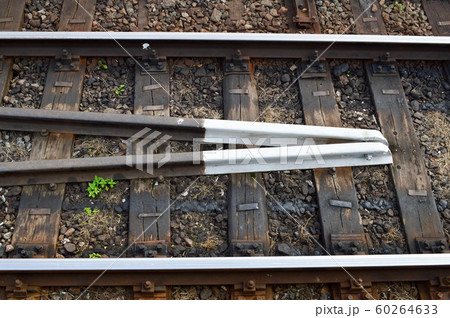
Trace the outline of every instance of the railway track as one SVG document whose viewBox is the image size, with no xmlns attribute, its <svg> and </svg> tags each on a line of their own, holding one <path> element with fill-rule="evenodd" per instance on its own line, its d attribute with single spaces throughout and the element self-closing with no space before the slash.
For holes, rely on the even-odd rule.
<svg viewBox="0 0 450 318">
<path fill-rule="evenodd" d="M 421 299 L 450 299 L 449 239 L 444 207 L 437 205 L 415 126 L 418 118 L 411 115 L 397 60 L 433 61 L 448 70 L 449 40 L 445 37 L 389 37 L 375 35 L 388 33 L 377 10 L 367 10 L 367 1 L 350 1 L 355 16 L 364 15 L 356 24 L 357 32 L 369 35 L 329 35 L 182 33 L 91 33 L 91 15 L 65 1 L 60 16 L 59 30 L 77 32 L 10 32 L 20 28 L 22 14 L 17 5 L 6 15 L 17 15 L 0 25 L 5 31 L 0 33 L 2 64 L 0 87 L 4 103 L 17 108 L 18 103 L 10 103 L 11 74 L 21 74 L 16 68 L 18 59 L 45 58 L 44 85 L 39 89 L 42 99 L 27 113 L 18 108 L 0 110 L 1 129 L 27 132 L 32 146 L 27 163 L 8 162 L 0 164 L 0 185 L 16 193 L 14 231 L 0 248 L 0 298 L 39 298 L 40 287 L 129 286 L 135 299 L 170 299 L 170 286 L 209 285 L 229 285 L 232 299 L 269 299 L 273 297 L 273 287 L 280 284 L 328 284 L 333 299 L 367 299 L 380 297 L 378 291 L 385 282 L 414 282 Z M 278 94 L 293 88 L 302 112 L 297 124 L 340 127 L 348 124 L 336 93 L 336 77 L 330 65 L 340 60 L 355 60 L 368 88 L 374 115 L 375 129 L 380 129 L 387 140 L 393 156 L 391 190 L 395 201 L 391 219 L 400 219 L 394 227 L 404 234 L 404 251 L 411 255 L 371 255 L 379 237 L 370 235 L 360 216 L 371 211 L 364 207 L 356 168 L 315 169 L 300 176 L 307 189 L 298 195 L 304 212 L 286 209 L 290 201 L 279 203 L 272 193 L 270 172 L 232 174 L 227 177 L 228 186 L 212 185 L 223 192 L 224 208 L 212 207 L 217 224 L 228 225 L 217 253 L 179 233 L 179 213 L 171 213 L 179 200 L 182 209 L 189 186 L 173 194 L 173 189 L 190 180 L 179 178 L 174 181 L 164 171 L 156 181 L 148 178 L 145 173 L 131 174 L 104 171 L 110 163 L 107 159 L 94 166 L 91 159 L 70 159 L 81 135 L 130 137 L 157 116 L 192 117 L 190 107 L 178 109 L 170 90 L 185 90 L 174 85 L 178 59 L 202 59 L 196 69 L 202 69 L 201 61 L 210 60 L 206 72 L 221 78 L 214 94 L 221 99 L 211 116 L 217 119 L 255 121 L 267 112 L 257 104 L 263 97 L 255 80 L 259 63 L 265 59 L 287 59 L 292 77 Z M 66 222 L 77 209 L 77 215 L 84 214 L 82 205 L 66 209 L 69 193 L 84 191 L 85 186 L 77 183 L 93 180 L 95 176 L 129 180 L 119 183 L 118 201 L 101 204 L 102 200 L 84 199 L 89 207 L 115 211 L 119 216 L 118 227 L 122 227 L 121 241 L 99 244 L 107 246 L 122 246 L 111 257 L 127 253 L 128 259 L 51 259 L 63 255 L 73 258 L 82 247 L 71 242 Z M 78 112 L 92 98 L 83 96 L 91 73 L 112 68 L 110 76 L 124 68 L 135 83 L 110 94 L 115 97 L 125 91 L 134 97 L 124 101 L 117 114 L 100 114 L 89 117 L 87 112 L 66 116 L 55 111 Z M 288 5 L 286 32 L 318 33 L 320 29 L 314 2 L 296 0 Z M 280 220 L 272 218 L 268 206 L 279 211 L 302 233 L 293 240 L 303 242 L 300 250 L 281 241 L 274 250 L 273 227 Z M 445 35 L 447 31 L 444 18 L 435 13 L 441 4 L 426 0 L 424 6 L 437 35 Z M 74 162 L 66 169 L 75 171 L 57 178 L 58 166 L 45 167 L 45 161 L 60 164 Z M 216 258 L 167 258 L 182 253 L 180 240 L 186 245 L 184 256 L 235 256 Z M 202 135 L 195 131 L 185 135 L 169 129 L 182 142 Z M 320 233 L 304 234 L 315 214 Z M 232 1 L 230 16 L 240 17 L 241 1 Z M 201 171 L 184 168 L 185 172 L 177 175 L 202 175 Z M 93 14 L 95 6 L 92 1 L 85 1 L 86 8 Z M 336 256 L 291 256 L 302 254 L 329 254 Z M 171 142 L 171 149 L 190 147 Z M 300 213 L 308 213 L 307 222 L 301 223 Z M 85 162 L 90 172 L 77 171 Z M 92 249 L 84 257 L 100 253 L 98 249 Z M 262 257 L 276 253 L 290 257 Z M 287 174 L 283 172 L 275 175 L 283 181 Z M 141 31 L 148 30 L 139 23 L 135 26 Z M 443 112 L 448 118 L 448 99 Z M 202 92 L 197 95 L 201 100 L 206 98 Z M 104 276 L 94 279 L 107 268 Z M 265 106 L 276 106 L 276 100 Z M 240 256 L 261 256 L 245 259 Z M 150 115 L 147 120 L 137 116 Z M 206 183 L 214 179 L 200 179 Z M 89 241 L 88 245 L 100 245 Z"/>
</svg>

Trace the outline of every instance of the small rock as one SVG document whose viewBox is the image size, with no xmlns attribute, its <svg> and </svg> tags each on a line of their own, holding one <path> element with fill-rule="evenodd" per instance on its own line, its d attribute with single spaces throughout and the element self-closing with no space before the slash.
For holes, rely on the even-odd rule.
<svg viewBox="0 0 450 318">
<path fill-rule="evenodd" d="M 281 82 L 286 83 L 286 82 L 290 82 L 290 80 L 291 80 L 289 75 L 287 74 L 283 74 L 281 77 Z"/>
<path fill-rule="evenodd" d="M 202 300 L 206 300 L 210 298 L 212 295 L 212 293 L 210 289 L 209 288 L 205 288 L 203 289 L 202 289 L 200 293 L 200 297 Z"/>
<path fill-rule="evenodd" d="M 343 74 L 349 70 L 349 65 L 346 63 L 339 65 L 335 67 L 334 67 L 333 71 L 333 75 L 337 77 L 338 77 Z"/>
<path fill-rule="evenodd" d="M 64 245 L 64 249 L 68 252 L 71 253 L 75 252 L 76 248 L 76 246 L 72 243 L 67 243 Z"/>
<path fill-rule="evenodd" d="M 68 229 L 64 234 L 66 237 L 69 237 L 73 235 L 75 231 L 75 229 L 73 228 Z"/>
<path fill-rule="evenodd" d="M 39 19 L 34 19 L 30 20 L 30 25 L 36 28 L 40 27 L 41 23 L 41 20 Z"/>
<path fill-rule="evenodd" d="M 194 242 L 189 238 L 185 237 L 187 238 L 184 238 L 185 242 L 191 247 L 195 246 L 194 245 Z"/>
<path fill-rule="evenodd" d="M 6 232 L 8 233 L 4 233 L 2 236 L 5 240 L 9 240 L 12 236 L 12 232 Z"/>
<path fill-rule="evenodd" d="M 378 10 L 378 8 L 376 4 L 373 4 L 371 10 L 373 12 L 377 12 Z"/>
<path fill-rule="evenodd" d="M 6 244 L 5 251 L 7 253 L 9 253 L 13 251 L 14 250 L 14 246 L 10 244 L 8 244 L 7 246 Z"/>
<path fill-rule="evenodd" d="M 286 243 L 280 243 L 282 244 L 278 244 L 277 249 L 278 252 L 285 255 L 290 255 L 291 249 Z"/>
<path fill-rule="evenodd" d="M 390 208 L 387 212 L 387 214 L 389 217 L 393 217 L 394 215 L 394 211 L 391 209 Z"/>
<path fill-rule="evenodd" d="M 166 9 L 168 8 L 172 8 L 175 7 L 176 3 L 176 0 L 163 0 L 161 3 L 162 7 Z"/>
<path fill-rule="evenodd" d="M 195 73 L 195 76 L 199 77 L 206 76 L 207 72 L 206 74 L 206 71 L 204 67 L 199 68 Z"/>
<path fill-rule="evenodd" d="M 420 105 L 418 101 L 417 100 L 413 100 L 410 104 L 414 111 L 418 111 L 420 109 Z"/>
<path fill-rule="evenodd" d="M 216 23 L 220 21 L 222 16 L 222 14 L 219 10 L 218 11 L 215 7 L 211 15 L 211 21 L 216 22 Z"/>
<path fill-rule="evenodd" d="M 421 97 L 420 91 L 419 93 L 418 91 L 414 89 L 412 90 L 411 90 L 410 94 L 413 98 L 418 99 Z"/>
</svg>

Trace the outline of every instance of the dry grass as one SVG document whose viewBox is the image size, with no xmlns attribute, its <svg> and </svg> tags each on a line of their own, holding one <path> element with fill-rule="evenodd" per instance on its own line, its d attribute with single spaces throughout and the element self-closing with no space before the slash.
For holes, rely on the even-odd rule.
<svg viewBox="0 0 450 318">
<path fill-rule="evenodd" d="M 84 293 L 80 299 L 87 300 L 124 300 L 128 298 L 128 293 L 126 288 L 122 287 L 92 287 Z M 40 300 L 73 300 L 78 298 L 84 290 L 84 288 L 42 288 L 40 295 Z"/>
<path fill-rule="evenodd" d="M 208 299 L 211 300 L 226 300 L 230 299 L 230 290 L 225 286 L 172 286 L 170 291 L 171 299 L 174 300 L 201 300 L 200 296 L 203 289 L 209 289 L 211 293 Z"/>
<path fill-rule="evenodd" d="M 74 146 L 74 153 L 80 152 L 75 157 L 81 156 L 86 153 L 91 157 L 100 157 L 111 156 L 115 154 L 115 151 L 120 142 L 117 138 L 88 137 L 80 137 L 82 142 Z"/>
<path fill-rule="evenodd" d="M 173 287 L 172 292 L 172 299 L 183 300 L 193 300 L 198 299 L 197 292 L 196 288 L 193 286 L 189 288 L 177 287 Z"/>
<path fill-rule="evenodd" d="M 387 231 L 389 232 L 384 233 L 381 240 L 387 244 L 392 243 L 396 243 L 394 244 L 399 245 L 404 246 L 406 243 L 402 234 L 400 231 L 400 229 L 396 227 L 392 227 Z"/>
<path fill-rule="evenodd" d="M 296 285 L 277 285 L 273 287 L 274 291 L 274 300 L 313 300 L 328 299 L 330 295 L 330 291 L 328 286 L 324 284 L 298 284 Z"/>
<path fill-rule="evenodd" d="M 433 142 L 430 143 L 430 150 L 439 150 L 442 146 L 437 138 L 443 139 L 444 148 L 445 147 L 447 151 L 444 153 L 441 152 L 437 158 L 433 158 L 433 162 L 439 162 L 441 167 L 444 171 L 448 171 L 450 168 L 450 122 L 444 113 L 437 112 L 430 112 L 427 116 L 427 121 L 431 124 L 431 128 L 428 133 L 433 137 Z M 449 191 L 445 194 L 449 195 L 450 193 Z M 446 190 L 450 191 L 450 189 Z"/>
<path fill-rule="evenodd" d="M 73 215 L 72 218 L 71 223 L 81 225 L 81 229 L 79 237 L 77 243 L 82 242 L 85 244 L 81 247 L 79 247 L 79 252 L 83 252 L 84 250 L 88 249 L 90 242 L 91 238 L 95 235 L 92 234 L 102 232 L 100 233 L 108 235 L 113 238 L 116 233 L 117 227 L 120 223 L 120 217 L 116 216 L 113 211 L 104 211 L 102 210 L 97 213 L 90 215 L 84 211 Z"/>
<path fill-rule="evenodd" d="M 207 238 L 206 242 L 203 242 L 199 244 L 201 247 L 205 249 L 209 252 L 209 251 L 217 249 L 217 247 L 223 244 L 224 242 L 225 241 L 218 236 L 216 235 L 212 235 Z"/>
<path fill-rule="evenodd" d="M 10 133 L 10 139 L 8 142 L 8 146 L 2 141 L 0 141 L 0 162 L 7 162 L 24 161 L 28 160 L 29 156 L 29 152 L 26 148 L 25 144 L 21 143 L 21 144 L 17 143 L 17 135 L 13 133 Z M 1 139 L 1 133 L 0 136 Z"/>
<path fill-rule="evenodd" d="M 378 290 L 377 289 L 378 295 L 380 300 L 414 300 L 419 299 L 418 291 L 414 283 L 406 282 L 400 282 L 396 283 L 377 284 Z"/>
</svg>

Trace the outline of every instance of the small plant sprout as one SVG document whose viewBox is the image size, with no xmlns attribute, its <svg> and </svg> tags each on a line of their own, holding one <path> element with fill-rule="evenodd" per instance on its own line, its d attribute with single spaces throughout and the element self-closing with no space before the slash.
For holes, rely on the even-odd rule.
<svg viewBox="0 0 450 318">
<path fill-rule="evenodd" d="M 90 216 L 93 216 L 99 213 L 101 211 L 97 209 L 92 210 L 90 207 L 85 207 L 84 210 L 84 212 Z"/>
<path fill-rule="evenodd" d="M 108 69 L 108 67 L 105 63 L 104 65 L 103 63 L 100 59 L 98 62 L 97 70 L 103 69 L 107 70 L 105 69 Z"/>
<path fill-rule="evenodd" d="M 402 4 L 397 1 L 395 1 L 394 5 L 400 10 L 398 11 L 402 11 L 404 6 L 402 5 L 404 4 Z"/>
<path fill-rule="evenodd" d="M 89 183 L 89 187 L 86 189 L 89 193 L 89 197 L 94 198 L 103 191 L 108 191 L 114 187 L 117 183 L 117 182 L 112 179 L 105 179 L 101 177 L 95 176 L 93 182 Z"/>
<path fill-rule="evenodd" d="M 115 94 L 118 95 L 119 95 L 125 91 L 125 86 L 126 85 L 122 84 L 117 88 L 116 87 Z"/>
<path fill-rule="evenodd" d="M 347 71 L 346 74 L 347 77 L 350 77 L 350 71 Z"/>
<path fill-rule="evenodd" d="M 90 255 L 89 253 L 89 258 L 101 258 L 101 255 L 97 253 L 91 253 Z"/>
</svg>

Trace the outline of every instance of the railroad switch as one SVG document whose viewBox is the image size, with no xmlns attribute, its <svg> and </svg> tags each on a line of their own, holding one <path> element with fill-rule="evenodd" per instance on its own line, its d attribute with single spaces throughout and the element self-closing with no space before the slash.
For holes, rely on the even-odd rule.
<svg viewBox="0 0 450 318">
<path fill-rule="evenodd" d="M 167 295 L 167 290 L 166 286 L 160 285 L 155 285 L 155 283 L 151 281 L 146 281 L 141 284 L 141 285 L 133 287 L 134 297 L 135 300 L 163 300 L 168 298 Z"/>
<path fill-rule="evenodd" d="M 63 50 L 61 56 L 57 56 L 55 60 L 55 65 L 54 70 L 58 72 L 77 71 L 81 70 L 80 69 L 80 57 L 78 56 L 72 56 L 67 50 Z"/>
<path fill-rule="evenodd" d="M 234 287 L 232 291 L 232 299 L 239 300 L 264 300 L 268 298 L 267 293 L 268 295 L 268 290 L 266 284 L 259 284 L 252 280 L 248 280 L 242 283 L 234 284 Z"/>
<path fill-rule="evenodd" d="M 15 248 L 12 254 L 13 259 L 14 258 L 47 258 L 48 256 L 49 248 L 49 244 L 47 243 L 24 242 L 20 242 L 15 245 Z"/>
<path fill-rule="evenodd" d="M 17 279 L 16 279 L 14 283 L 14 286 L 10 286 L 6 287 L 6 295 L 7 299 L 11 300 L 30 299 L 38 299 L 40 295 L 40 288 L 36 286 L 28 286 L 28 284 L 24 284 L 21 280 Z"/>
<path fill-rule="evenodd" d="M 358 255 L 367 253 L 366 248 L 365 240 L 361 234 L 331 234 L 331 252 L 336 255 Z"/>
<path fill-rule="evenodd" d="M 163 257 L 167 256 L 167 244 L 163 240 L 161 241 L 154 241 L 138 242 L 134 243 L 134 249 L 135 253 L 134 256 L 137 257 L 146 257 L 144 258 L 151 257 L 149 258 L 158 257 Z"/>
<path fill-rule="evenodd" d="M 263 241 L 259 241 L 239 240 L 232 240 L 231 244 L 232 254 L 234 256 L 263 256 L 264 254 Z"/>
<path fill-rule="evenodd" d="M 141 75 L 147 75 L 151 73 L 167 72 L 167 61 L 166 57 L 162 57 L 158 55 L 157 51 L 154 49 L 150 49 L 150 52 L 148 56 L 142 58 L 142 65 L 143 69 L 141 69 Z"/>
<path fill-rule="evenodd" d="M 416 242 L 417 248 L 419 253 L 450 253 L 450 251 L 447 244 L 445 239 L 443 238 L 416 238 Z"/>
<path fill-rule="evenodd" d="M 309 78 L 326 78 L 329 71 L 329 69 L 326 62 L 324 58 L 319 58 L 319 54 L 318 51 L 314 51 L 314 52 L 308 59 L 302 60 L 299 71 L 302 78 L 306 79 Z"/>
<path fill-rule="evenodd" d="M 228 60 L 225 65 L 225 73 L 230 74 L 230 73 L 245 74 L 250 74 L 250 66 L 249 57 L 247 56 L 242 56 L 241 50 L 237 50 L 233 56 L 232 59 Z"/>
<path fill-rule="evenodd" d="M 371 64 L 371 71 L 373 76 L 394 76 L 398 74 L 398 72 L 396 64 L 394 59 L 390 58 L 390 53 L 386 51 L 385 55 L 384 55 L 379 58 L 374 59 L 372 63 Z"/>
</svg>

